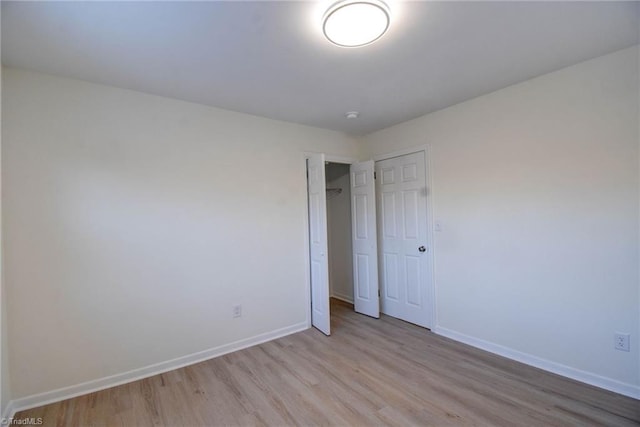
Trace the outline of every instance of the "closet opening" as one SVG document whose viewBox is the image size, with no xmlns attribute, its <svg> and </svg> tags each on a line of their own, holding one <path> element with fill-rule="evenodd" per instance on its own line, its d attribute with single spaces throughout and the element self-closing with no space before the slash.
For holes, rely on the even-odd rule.
<svg viewBox="0 0 640 427">
<path fill-rule="evenodd" d="M 350 164 L 325 162 L 325 175 L 326 189 L 328 252 L 329 276 L 329 294 L 331 298 L 347 304 L 353 309 L 354 284 L 353 275 L 352 225 L 350 168 Z M 333 300 L 331 305 L 336 304 Z"/>
<path fill-rule="evenodd" d="M 331 298 L 352 305 L 354 311 L 377 319 L 383 313 L 429 329 L 435 322 L 435 291 L 433 281 L 432 221 L 430 213 L 427 147 L 420 149 L 387 155 L 377 159 L 350 163 L 326 158 L 323 153 L 305 153 L 307 177 L 308 227 L 308 272 L 310 295 L 309 323 L 327 335 L 331 335 Z"/>
<path fill-rule="evenodd" d="M 310 153 L 305 155 L 307 174 L 309 283 L 310 287 L 310 324 L 327 335 L 331 335 L 331 295 L 342 304 L 353 304 L 354 311 L 379 318 L 379 304 L 375 204 L 374 161 L 346 163 L 327 161 L 323 153 Z"/>
</svg>

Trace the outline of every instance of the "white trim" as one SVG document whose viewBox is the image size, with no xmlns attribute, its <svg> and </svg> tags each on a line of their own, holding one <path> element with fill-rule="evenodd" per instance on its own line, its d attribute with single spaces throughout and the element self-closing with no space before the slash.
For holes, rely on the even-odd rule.
<svg viewBox="0 0 640 427">
<path fill-rule="evenodd" d="M 416 146 L 409 148 L 381 154 L 374 156 L 372 160 L 377 161 L 385 160 L 406 155 L 416 153 L 422 151 L 424 151 L 427 155 L 429 151 L 429 144 L 424 145 Z"/>
<path fill-rule="evenodd" d="M 525 353 L 445 328 L 437 326 L 431 330 L 437 334 L 504 357 L 550 372 L 584 383 L 640 400 L 640 387 L 632 384 L 625 383 L 574 368 Z"/>
<path fill-rule="evenodd" d="M 353 305 L 354 303 L 353 298 L 349 298 L 351 297 L 334 293 L 331 296 L 331 298 L 334 298 Z"/>
<path fill-rule="evenodd" d="M 307 290 L 305 300 L 307 328 L 311 328 L 311 282 L 310 249 L 309 226 L 309 198 L 308 191 L 307 160 L 311 153 L 305 151 L 302 156 L 302 182 L 304 182 L 304 234 L 303 232 L 304 241 L 303 259 L 305 271 L 305 285 Z"/>
<path fill-rule="evenodd" d="M 16 412 L 17 412 L 15 408 L 14 401 L 9 401 L 6 407 L 2 413 L 2 420 L 4 425 L 4 420 L 8 420 L 12 418 L 14 418 Z"/>
<path fill-rule="evenodd" d="M 325 161 L 333 163 L 350 164 L 358 162 L 359 161 L 356 157 L 340 156 L 330 155 L 323 152 L 304 151 L 303 154 L 304 160 L 308 159 L 312 155 L 321 154 L 325 154 Z M 306 164 L 305 167 L 306 169 Z"/>
<path fill-rule="evenodd" d="M 425 183 L 428 192 L 426 200 L 427 226 L 427 238 L 429 242 L 429 248 L 427 261 L 431 279 L 427 291 L 431 297 L 430 318 L 430 327 L 437 325 L 437 306 L 436 302 L 437 298 L 435 268 L 435 237 L 433 233 L 434 218 L 433 215 L 434 197 L 432 176 L 431 169 L 431 162 L 430 145 L 426 144 L 383 154 L 377 155 L 373 157 L 374 162 L 386 160 L 410 154 L 423 152 L 425 160 Z"/>
<path fill-rule="evenodd" d="M 358 160 L 354 158 L 350 157 L 338 156 L 334 156 L 325 154 L 325 161 L 327 161 L 333 163 L 348 164 L 352 164 L 358 162 Z"/>
<path fill-rule="evenodd" d="M 430 253 L 428 260 L 431 279 L 431 286 L 428 291 L 432 301 L 431 314 L 431 327 L 438 325 L 437 310 L 437 304 L 436 270 L 436 258 L 434 227 L 435 222 L 434 211 L 435 199 L 434 186 L 431 163 L 431 150 L 429 144 L 423 146 L 425 157 L 426 174 L 425 172 L 427 197 L 426 199 L 427 205 L 427 233 L 428 239 L 431 244 Z"/>
<path fill-rule="evenodd" d="M 308 329 L 307 321 L 296 324 L 216 347 L 188 355 L 118 374 L 58 389 L 17 399 L 10 401 L 5 412 L 13 411 L 12 416 L 17 411 L 29 409 L 98 391 L 142 379 L 204 361 L 269 341 Z"/>
</svg>

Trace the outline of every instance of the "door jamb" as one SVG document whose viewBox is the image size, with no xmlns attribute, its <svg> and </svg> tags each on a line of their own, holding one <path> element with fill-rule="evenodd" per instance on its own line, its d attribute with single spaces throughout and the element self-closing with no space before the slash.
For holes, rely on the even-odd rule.
<svg viewBox="0 0 640 427">
<path fill-rule="evenodd" d="M 436 298 L 437 300 L 435 269 L 435 251 L 433 209 L 433 183 L 431 171 L 431 167 L 430 144 L 423 145 L 391 152 L 374 156 L 373 157 L 374 162 L 376 162 L 419 152 L 424 152 L 425 160 L 425 176 L 427 191 L 427 196 L 426 200 L 427 208 L 427 237 L 430 243 L 430 248 L 427 261 L 430 274 L 430 279 L 427 285 L 427 293 L 430 297 L 431 305 L 431 330 L 435 330 L 437 326 L 437 309 Z"/>
<path fill-rule="evenodd" d="M 313 154 L 320 154 L 317 152 L 312 152 L 306 151 L 302 153 L 302 166 L 301 175 L 305 184 L 304 209 L 306 213 L 304 216 L 304 251 L 303 251 L 305 271 L 306 306 L 306 316 L 307 328 L 311 328 L 311 282 L 310 278 L 311 270 L 310 262 L 309 233 L 308 192 L 307 169 L 307 159 Z M 358 158 L 329 155 L 325 154 L 325 161 L 338 163 L 349 164 L 355 163 L 359 161 Z"/>
</svg>

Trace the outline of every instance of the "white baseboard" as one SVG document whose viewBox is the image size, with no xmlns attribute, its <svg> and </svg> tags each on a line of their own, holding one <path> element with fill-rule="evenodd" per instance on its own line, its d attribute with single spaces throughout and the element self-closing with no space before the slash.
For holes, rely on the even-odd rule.
<svg viewBox="0 0 640 427">
<path fill-rule="evenodd" d="M 16 412 L 36 407 L 91 393 L 163 373 L 217 357 L 308 329 L 307 321 L 300 323 L 209 349 L 163 362 L 158 363 L 126 372 L 58 389 L 13 400 L 9 402 L 4 412 L 12 417 Z"/>
<path fill-rule="evenodd" d="M 353 298 L 351 298 L 348 296 L 343 295 L 339 294 L 332 294 L 331 297 L 348 303 L 350 304 L 354 304 Z"/>
<path fill-rule="evenodd" d="M 601 388 L 633 398 L 640 399 L 640 387 L 604 377 L 541 358 L 490 342 L 463 334 L 440 326 L 437 326 L 431 330 L 437 334 L 469 345 L 513 360 L 581 382 Z"/>
<path fill-rule="evenodd" d="M 285 336 L 308 329 L 307 321 L 294 325 L 199 352 L 118 374 L 47 392 L 12 400 L 7 405 L 2 414 L 3 419 L 13 418 L 16 412 L 60 401 L 120 385 L 197 363 Z M 640 399 L 640 387 L 624 383 L 524 353 L 496 344 L 476 338 L 445 328 L 437 326 L 431 330 L 437 334 L 510 359 L 588 384 L 621 394 L 636 399 Z M 349 299 L 334 294 L 335 298 L 351 303 Z"/>
<path fill-rule="evenodd" d="M 3 425 L 6 425 L 5 420 L 8 420 L 14 417 L 16 410 L 13 401 L 9 401 L 6 407 L 2 412 L 2 420 L 1 420 Z"/>
</svg>

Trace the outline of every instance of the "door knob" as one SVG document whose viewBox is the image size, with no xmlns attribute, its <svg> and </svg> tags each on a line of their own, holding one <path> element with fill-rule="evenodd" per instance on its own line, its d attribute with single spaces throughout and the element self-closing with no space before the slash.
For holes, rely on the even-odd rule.
<svg viewBox="0 0 640 427">
<path fill-rule="evenodd" d="M 426 250 L 425 246 L 421 246 L 418 248 L 419 252 L 425 252 Z"/>
</svg>

